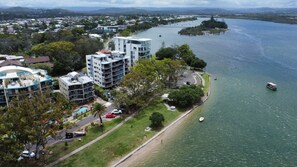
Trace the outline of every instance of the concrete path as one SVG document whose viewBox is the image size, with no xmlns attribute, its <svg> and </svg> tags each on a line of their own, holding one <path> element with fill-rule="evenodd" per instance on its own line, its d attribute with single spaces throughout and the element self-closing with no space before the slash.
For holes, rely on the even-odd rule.
<svg viewBox="0 0 297 167">
<path fill-rule="evenodd" d="M 58 164 L 59 163 L 73 155 L 77 153 L 90 146 L 99 141 L 110 134 L 114 131 L 118 129 L 120 127 L 126 122 L 134 116 L 132 114 L 131 116 L 127 118 L 122 122 L 107 132 L 93 140 L 86 144 L 80 147 L 66 155 L 60 158 L 54 162 L 47 165 L 47 167 L 51 167 Z"/>
</svg>

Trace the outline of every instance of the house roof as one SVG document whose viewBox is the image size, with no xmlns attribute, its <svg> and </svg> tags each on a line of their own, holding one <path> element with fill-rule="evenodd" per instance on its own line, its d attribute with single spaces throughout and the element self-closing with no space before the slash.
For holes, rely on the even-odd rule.
<svg viewBox="0 0 297 167">
<path fill-rule="evenodd" d="M 25 63 L 28 64 L 40 63 L 49 62 L 50 60 L 48 56 L 39 56 L 41 57 L 33 58 L 27 58 L 25 59 Z"/>
<path fill-rule="evenodd" d="M 22 65 L 19 61 L 13 60 L 5 60 L 4 62 L 0 63 L 0 67 L 13 65 L 16 66 L 22 66 Z"/>
</svg>

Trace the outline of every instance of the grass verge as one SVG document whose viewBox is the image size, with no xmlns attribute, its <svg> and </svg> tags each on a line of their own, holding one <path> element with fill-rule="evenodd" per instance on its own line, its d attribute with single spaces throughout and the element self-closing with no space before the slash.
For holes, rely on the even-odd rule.
<svg viewBox="0 0 297 167">
<path fill-rule="evenodd" d="M 105 122 L 104 124 L 104 128 L 103 128 L 96 124 L 95 126 L 88 126 L 88 131 L 86 136 L 80 138 L 83 140 L 79 141 L 76 139 L 77 140 L 67 142 L 67 147 L 65 146 L 65 142 L 59 143 L 48 147 L 47 150 L 51 151 L 52 153 L 51 155 L 47 155 L 48 157 L 46 158 L 48 163 L 52 162 L 65 155 L 69 153 L 98 137 L 105 133 L 114 127 L 118 124 L 124 119 L 120 118 L 117 118 L 113 120 L 108 122 Z"/>
<path fill-rule="evenodd" d="M 142 144 L 156 134 L 159 131 L 153 131 L 145 132 L 144 129 L 151 124 L 149 118 L 153 112 L 158 112 L 162 113 L 165 119 L 164 126 L 168 125 L 173 121 L 177 119 L 177 117 L 181 115 L 181 112 L 175 111 L 168 111 L 166 107 L 162 103 L 158 103 L 147 107 L 136 116 L 127 122 L 122 126 L 111 134 L 105 137 L 105 138 L 75 155 L 67 159 L 57 166 L 70 166 L 91 167 L 89 166 L 100 167 L 107 166 L 111 161 L 124 155 L 130 152 L 137 147 Z"/>
<path fill-rule="evenodd" d="M 205 85 L 203 90 L 205 94 L 209 91 L 210 83 L 209 74 L 205 73 L 203 73 L 202 76 L 205 82 Z"/>
</svg>

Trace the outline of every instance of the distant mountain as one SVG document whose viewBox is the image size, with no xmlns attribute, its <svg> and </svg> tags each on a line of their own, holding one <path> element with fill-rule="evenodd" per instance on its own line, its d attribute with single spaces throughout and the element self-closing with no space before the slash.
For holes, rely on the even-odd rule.
<svg viewBox="0 0 297 167">
<path fill-rule="evenodd" d="M 18 18 L 35 18 L 50 17 L 54 17 L 71 16 L 84 15 L 81 13 L 75 12 L 63 9 L 53 9 L 35 8 L 16 7 L 13 7 L 9 8 L 0 8 L 0 20 L 6 20 Z"/>
<path fill-rule="evenodd" d="M 138 14 L 149 15 L 166 14 L 195 15 L 203 14 L 208 15 L 219 15 L 242 14 L 272 14 L 270 13 L 277 14 L 285 14 L 292 13 L 297 14 L 297 8 L 236 8 L 232 9 L 212 8 L 201 8 L 197 7 L 179 8 L 178 7 L 174 8 L 173 7 L 169 8 L 155 8 L 151 7 L 133 8 L 114 8 L 92 7 L 69 7 L 61 9 L 32 8 L 18 7 L 12 7 L 10 8 L 0 8 L 0 20 L 6 20 L 18 18 L 32 18 L 55 17 L 71 16 L 94 15 L 131 15 Z"/>
</svg>

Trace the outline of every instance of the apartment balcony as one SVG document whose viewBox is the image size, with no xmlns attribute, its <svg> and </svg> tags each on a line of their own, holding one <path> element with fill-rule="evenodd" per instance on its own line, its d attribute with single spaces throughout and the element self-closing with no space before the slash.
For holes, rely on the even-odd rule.
<svg viewBox="0 0 297 167">
<path fill-rule="evenodd" d="M 123 65 L 123 63 L 116 63 L 118 64 L 113 64 L 113 67 L 111 68 L 115 68 Z"/>
<path fill-rule="evenodd" d="M 112 77 L 112 75 L 107 75 L 103 76 L 104 79 L 108 79 Z"/>
<path fill-rule="evenodd" d="M 122 75 L 123 77 L 123 71 L 119 72 L 115 72 L 113 73 L 113 77 L 119 76 Z"/>
<path fill-rule="evenodd" d="M 110 69 L 112 67 L 109 65 L 105 65 L 101 68 L 104 69 Z"/>
<path fill-rule="evenodd" d="M 103 83 L 108 84 L 106 83 L 111 83 L 113 81 L 110 79 L 106 80 L 104 80 Z"/>
</svg>

